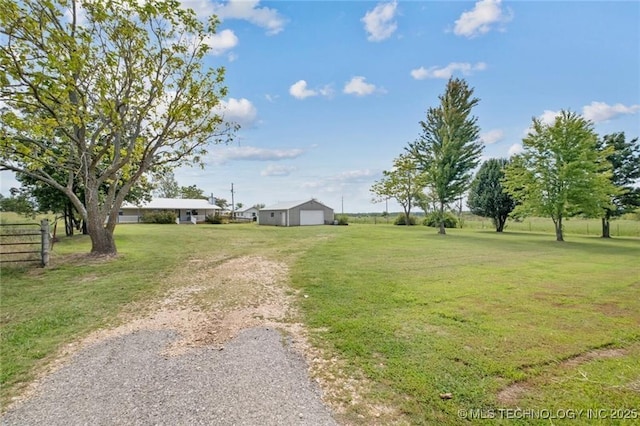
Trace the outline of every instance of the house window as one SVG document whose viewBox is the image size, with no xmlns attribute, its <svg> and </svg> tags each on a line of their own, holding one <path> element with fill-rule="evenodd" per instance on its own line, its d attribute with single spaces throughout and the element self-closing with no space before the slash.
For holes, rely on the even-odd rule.
<svg viewBox="0 0 640 426">
<path fill-rule="evenodd" d="M 198 211 L 196 210 L 192 210 L 191 214 L 195 216 L 199 215 L 198 214 Z"/>
<path fill-rule="evenodd" d="M 270 218 L 271 216 L 273 218 L 274 216 L 274 212 L 271 212 L 270 214 Z"/>
</svg>

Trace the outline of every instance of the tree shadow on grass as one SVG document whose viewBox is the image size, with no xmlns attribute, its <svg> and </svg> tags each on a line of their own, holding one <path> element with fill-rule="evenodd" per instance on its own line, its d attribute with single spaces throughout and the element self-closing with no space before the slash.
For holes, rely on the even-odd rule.
<svg viewBox="0 0 640 426">
<path fill-rule="evenodd" d="M 455 239 L 468 240 L 483 238 L 494 246 L 506 249 L 531 250 L 542 250 L 546 251 L 557 250 L 576 252 L 585 252 L 592 255 L 625 256 L 635 255 L 640 257 L 640 239 L 631 237 L 602 238 L 597 236 L 570 235 L 565 237 L 565 241 L 557 242 L 554 234 L 520 231 L 506 231 L 499 233 L 489 230 L 478 230 L 480 231 L 453 233 L 449 235 Z"/>
</svg>

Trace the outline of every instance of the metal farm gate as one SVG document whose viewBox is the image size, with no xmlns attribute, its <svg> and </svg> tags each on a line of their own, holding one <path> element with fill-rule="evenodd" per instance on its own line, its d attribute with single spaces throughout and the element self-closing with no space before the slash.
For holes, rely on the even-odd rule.
<svg viewBox="0 0 640 426">
<path fill-rule="evenodd" d="M 50 236 L 50 230 L 48 219 L 43 219 L 40 224 L 36 223 L 0 223 L 0 264 L 31 262 L 38 262 L 43 267 L 47 266 L 49 262 Z"/>
</svg>

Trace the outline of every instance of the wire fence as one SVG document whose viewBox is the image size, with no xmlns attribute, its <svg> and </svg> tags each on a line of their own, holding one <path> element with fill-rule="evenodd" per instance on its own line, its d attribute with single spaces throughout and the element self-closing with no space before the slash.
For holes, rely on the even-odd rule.
<svg viewBox="0 0 640 426">
<path fill-rule="evenodd" d="M 554 224 L 550 218 L 539 218 L 528 218 L 518 221 L 509 219 L 506 224 L 505 231 L 541 233 L 555 233 Z M 602 225 L 600 219 L 591 219 L 573 218 L 564 220 L 563 225 L 564 232 L 568 234 L 598 236 L 602 235 Z M 610 222 L 610 236 L 615 237 L 640 237 L 640 221 L 629 219 L 615 219 Z M 363 214 L 359 215 L 347 215 L 349 224 L 374 224 L 393 225 L 398 214 L 391 214 L 387 216 Z M 463 215 L 457 227 L 467 229 L 496 230 L 490 219 L 473 216 L 467 216 Z M 416 215 L 418 224 L 422 223 L 424 215 Z"/>
</svg>

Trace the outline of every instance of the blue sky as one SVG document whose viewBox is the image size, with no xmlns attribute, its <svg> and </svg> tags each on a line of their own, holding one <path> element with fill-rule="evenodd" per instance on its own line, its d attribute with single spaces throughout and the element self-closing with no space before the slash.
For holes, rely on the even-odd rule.
<svg viewBox="0 0 640 426">
<path fill-rule="evenodd" d="M 231 200 L 230 187 L 234 182 L 235 200 L 247 205 L 314 198 L 345 212 L 383 212 L 384 204 L 372 204 L 369 188 L 417 136 L 428 107 L 436 106 L 450 76 L 465 78 L 481 101 L 474 111 L 485 143 L 483 158 L 506 157 L 517 151 L 533 116 L 551 120 L 560 109 L 570 109 L 593 121 L 599 135 L 623 130 L 629 139 L 640 134 L 640 1 L 587 1 L 410 1 L 380 2 L 358 1 L 229 1 L 191 0 L 182 2 L 203 17 L 214 12 L 222 19 L 216 35 L 209 40 L 214 52 L 207 59 L 214 66 L 226 66 L 229 96 L 225 101 L 225 118 L 243 125 L 232 145 L 211 147 L 205 169 L 185 168 L 175 171 L 179 185 L 196 185 L 208 193 Z M 2 172 L 2 194 L 16 184 L 9 174 Z M 388 209 L 399 210 L 391 201 Z"/>
</svg>

